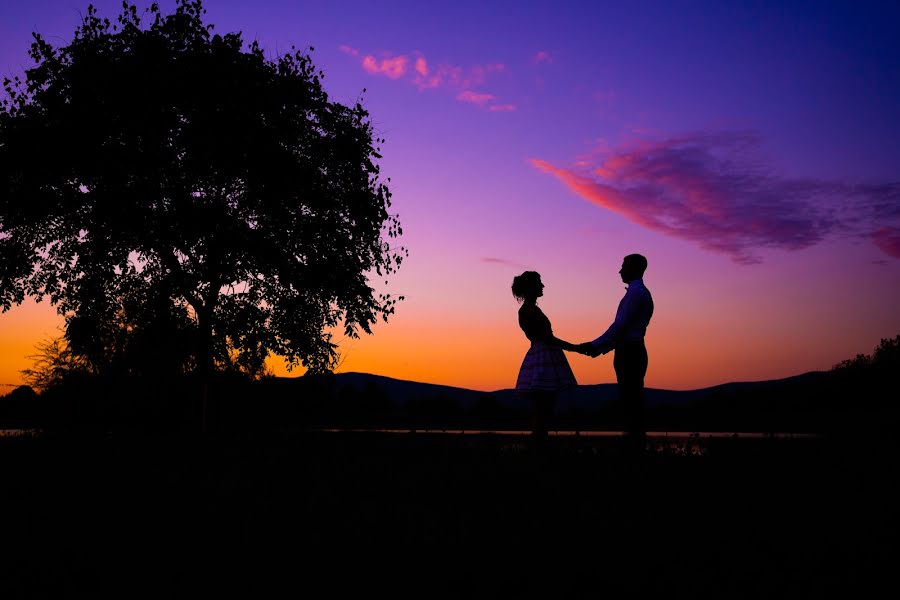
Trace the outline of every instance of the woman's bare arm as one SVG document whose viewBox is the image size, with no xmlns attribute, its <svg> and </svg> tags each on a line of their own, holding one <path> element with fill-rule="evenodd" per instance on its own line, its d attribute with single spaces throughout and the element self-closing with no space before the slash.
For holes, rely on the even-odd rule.
<svg viewBox="0 0 900 600">
<path fill-rule="evenodd" d="M 571 351 L 576 351 L 576 345 L 556 337 L 552 333 L 552 329 L 544 326 L 546 317 L 540 311 L 537 307 L 524 307 L 519 314 L 519 323 L 527 338 L 532 341 L 539 341 L 551 346 L 558 347 L 564 350 Z"/>
</svg>

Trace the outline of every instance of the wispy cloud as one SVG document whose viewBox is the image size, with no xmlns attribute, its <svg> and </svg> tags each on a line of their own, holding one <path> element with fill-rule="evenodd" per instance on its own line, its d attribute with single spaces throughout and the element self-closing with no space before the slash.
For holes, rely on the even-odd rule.
<svg viewBox="0 0 900 600">
<path fill-rule="evenodd" d="M 878 185 L 807 179 L 791 179 L 779 175 L 758 158 L 759 137 L 747 132 L 693 133 L 663 140 L 645 141 L 580 159 L 573 168 L 560 167 L 540 159 L 530 160 L 534 167 L 555 177 L 580 196 L 637 224 L 657 232 L 690 241 L 706 249 L 726 254 L 738 263 L 749 264 L 760 262 L 759 249 L 797 250 L 810 247 L 832 235 L 847 234 L 871 238 L 884 253 L 900 258 L 900 183 Z"/>
<path fill-rule="evenodd" d="M 416 73 L 421 77 L 428 77 L 429 71 L 426 59 L 423 57 L 418 57 L 416 60 L 415 67 Z"/>
<path fill-rule="evenodd" d="M 900 259 L 900 227 L 882 227 L 872 233 L 873 240 L 878 247 L 885 253 L 895 258 Z"/>
<path fill-rule="evenodd" d="M 524 265 L 517 262 L 501 258 L 493 257 L 482 257 L 479 261 L 483 263 L 515 268 L 518 269 L 525 269 Z"/>
<path fill-rule="evenodd" d="M 535 64 L 551 63 L 554 62 L 554 59 L 550 52 L 545 50 L 540 50 L 533 56 L 532 61 Z"/>
<path fill-rule="evenodd" d="M 379 60 L 372 56 L 365 56 L 362 60 L 362 66 L 364 70 L 371 74 L 380 74 L 392 79 L 398 79 L 402 77 L 406 74 L 409 60 L 406 56 L 398 56 Z"/>
<path fill-rule="evenodd" d="M 457 94 L 457 99 L 461 101 L 475 104 L 482 105 L 493 100 L 495 96 L 485 93 L 477 93 L 469 90 L 465 90 Z"/>
<path fill-rule="evenodd" d="M 506 112 L 516 109 L 514 105 L 507 103 L 501 105 L 494 94 L 474 89 L 484 84 L 492 75 L 505 72 L 507 67 L 501 63 L 493 63 L 465 68 L 461 66 L 445 63 L 432 64 L 422 53 L 398 54 L 385 53 L 378 57 L 370 54 L 364 54 L 357 49 L 347 45 L 340 45 L 338 50 L 359 61 L 362 68 L 369 74 L 387 77 L 394 80 L 404 80 L 417 87 L 420 91 L 441 88 L 454 92 L 457 99 L 461 102 L 473 104 L 494 112 Z"/>
</svg>

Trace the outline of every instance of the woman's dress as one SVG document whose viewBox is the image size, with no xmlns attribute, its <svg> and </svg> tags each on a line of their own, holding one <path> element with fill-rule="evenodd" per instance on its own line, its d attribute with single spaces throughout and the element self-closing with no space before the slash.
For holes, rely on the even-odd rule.
<svg viewBox="0 0 900 600">
<path fill-rule="evenodd" d="M 553 392 L 578 385 L 562 349 L 543 340 L 552 339 L 552 328 L 549 320 L 537 306 L 523 306 L 519 311 L 519 324 L 531 342 L 531 346 L 524 358 L 519 372 L 515 389 L 520 392 L 537 391 Z"/>
</svg>

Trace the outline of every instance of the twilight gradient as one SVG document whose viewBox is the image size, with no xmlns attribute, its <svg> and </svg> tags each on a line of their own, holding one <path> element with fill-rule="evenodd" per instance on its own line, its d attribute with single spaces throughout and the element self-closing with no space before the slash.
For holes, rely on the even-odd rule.
<svg viewBox="0 0 900 600">
<path fill-rule="evenodd" d="M 341 371 L 359 371 L 485 390 L 511 387 L 528 344 L 516 323 L 517 306 L 508 289 L 513 276 L 526 269 L 539 270 L 547 287 L 541 303 L 559 337 L 578 343 L 595 337 L 607 327 L 624 290 L 616 272 L 625 253 L 643 252 L 651 264 L 644 279 L 658 306 L 646 338 L 651 355 L 647 385 L 682 390 L 730 381 L 775 378 L 830 366 L 859 352 L 870 352 L 880 339 L 900 332 L 900 7 L 895 3 L 776 3 L 769 7 L 724 3 L 483 3 L 232 1 L 207 0 L 208 18 L 219 32 L 243 31 L 245 41 L 256 39 L 273 54 L 309 45 L 331 95 L 347 104 L 361 97 L 385 143 L 382 171 L 390 180 L 410 256 L 387 289 L 406 296 L 392 321 L 359 340 L 341 340 Z M 69 40 L 87 4 L 73 0 L 21 0 L 0 4 L 0 73 L 11 77 L 29 66 L 30 31 L 38 30 L 55 44 Z M 57 334 L 60 321 L 51 307 L 29 302 L 0 316 L 0 384 L 18 384 L 35 342 Z M 577 379 L 584 384 L 614 381 L 610 358 L 570 357 Z M 120 1 L 95 2 L 103 16 L 116 15 Z"/>
</svg>

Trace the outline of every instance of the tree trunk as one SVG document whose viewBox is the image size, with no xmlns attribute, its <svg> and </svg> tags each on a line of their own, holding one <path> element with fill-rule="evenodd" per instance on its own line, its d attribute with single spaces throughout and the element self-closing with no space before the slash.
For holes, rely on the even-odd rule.
<svg viewBox="0 0 900 600">
<path fill-rule="evenodd" d="M 208 429 L 209 401 L 209 390 L 214 370 L 213 337 L 212 322 L 212 311 L 205 306 L 203 310 L 197 311 L 199 334 L 200 339 L 197 350 L 197 371 L 200 377 L 201 387 L 201 433 L 206 434 Z"/>
</svg>

